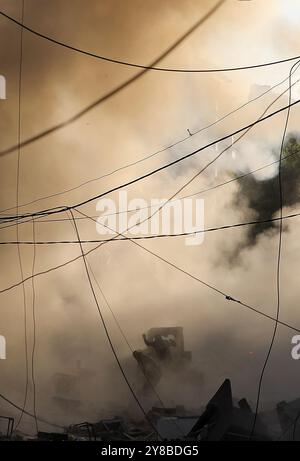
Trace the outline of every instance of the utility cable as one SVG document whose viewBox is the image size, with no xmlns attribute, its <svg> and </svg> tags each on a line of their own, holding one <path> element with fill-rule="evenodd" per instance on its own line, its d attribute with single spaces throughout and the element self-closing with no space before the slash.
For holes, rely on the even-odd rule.
<svg viewBox="0 0 300 461">
<path fill-rule="evenodd" d="M 292 57 L 280 59 L 263 63 L 240 66 L 209 69 L 192 69 L 178 68 L 158 67 L 153 64 L 151 65 L 145 65 L 116 59 L 90 52 L 65 43 L 37 31 L 21 23 L 12 17 L 0 11 L 0 14 L 7 19 L 31 33 L 50 42 L 70 50 L 87 56 L 123 66 L 137 68 L 147 70 L 163 72 L 184 73 L 211 73 L 228 72 L 253 69 L 275 65 L 292 61 L 300 58 L 300 55 Z M 226 1 L 222 0 L 217 3 L 205 16 L 205 20 L 217 11 L 217 9 Z M 194 28 L 198 27 L 198 22 L 194 27 Z M 202 18 L 200 22 L 204 22 Z"/>
<path fill-rule="evenodd" d="M 32 284 L 32 309 L 33 331 L 33 341 L 31 359 L 31 373 L 33 388 L 33 413 L 35 418 L 35 422 L 36 432 L 37 434 L 39 432 L 38 421 L 36 407 L 36 391 L 35 368 L 35 363 L 36 341 L 36 314 L 35 309 L 36 299 L 35 284 L 35 280 L 33 276 L 31 280 Z M 32 224 L 33 246 L 32 276 L 35 271 L 36 255 L 36 249 L 35 226 L 35 222 L 33 219 Z"/>
<path fill-rule="evenodd" d="M 115 242 L 131 240 L 146 240 L 163 238 L 182 237 L 224 230 L 260 224 L 265 224 L 293 218 L 300 216 L 300 212 L 285 215 L 285 216 L 261 220 L 256 220 L 220 226 L 207 228 L 204 229 L 200 228 L 193 231 L 169 234 L 155 234 L 136 236 L 120 236 L 117 238 L 110 239 L 106 238 L 102 239 L 87 239 L 81 240 L 81 244 L 90 244 L 110 242 Z M 53 240 L 37 241 L 31 240 L 33 241 L 0 241 L 0 245 L 34 245 L 32 246 L 41 245 L 71 244 L 78 244 L 78 240 Z M 93 218 L 92 216 L 85 219 Z"/>
</svg>

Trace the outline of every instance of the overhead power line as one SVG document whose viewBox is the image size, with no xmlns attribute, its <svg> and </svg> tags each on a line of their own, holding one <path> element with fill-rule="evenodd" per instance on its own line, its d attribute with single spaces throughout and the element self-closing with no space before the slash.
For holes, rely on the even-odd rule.
<svg viewBox="0 0 300 461">
<path fill-rule="evenodd" d="M 17 404 L 10 399 L 5 396 L 4 394 L 0 393 L 0 398 L 7 403 L 16 409 L 21 411 L 28 416 L 35 419 L 35 415 L 29 412 L 22 407 Z M 60 429 L 65 429 L 64 426 L 62 426 L 44 419 L 40 417 L 37 417 L 37 420 L 41 422 Z"/>
<path fill-rule="evenodd" d="M 163 262 L 194 280 L 200 283 L 206 287 L 223 296 L 226 300 L 234 302 L 255 312 L 271 320 L 276 321 L 276 319 L 268 315 L 254 307 L 239 300 L 221 290 L 213 285 L 206 282 L 190 273 L 190 272 L 183 269 L 177 265 L 164 258 L 158 254 L 150 250 L 131 238 L 127 239 L 135 245 L 158 259 Z M 87 217 L 93 221 L 96 221 L 81 211 L 75 210 L 80 214 Z M 104 244 L 101 244 L 95 248 L 87 252 L 86 251 L 86 255 L 90 254 L 94 250 L 99 248 Z M 285 326 L 294 330 L 293 326 L 283 323 L 281 324 Z M 108 226 L 104 226 L 111 230 Z M 122 233 L 118 235 L 123 235 Z M 294 329 L 297 331 L 299 329 Z"/>
<path fill-rule="evenodd" d="M 20 182 L 21 160 L 21 121 L 22 115 L 21 111 L 22 93 L 23 60 L 23 28 L 20 29 L 20 44 L 19 67 L 18 92 L 18 135 L 17 133 L 18 141 L 17 157 L 16 176 L 16 210 L 17 216 L 19 211 L 19 190 Z M 24 323 L 24 343 L 25 365 L 25 379 L 24 398 L 23 407 L 14 430 L 17 430 L 22 420 L 27 403 L 29 386 L 29 367 L 28 348 L 27 325 L 27 305 L 25 287 L 23 283 L 22 288 L 23 315 Z M 17 253 L 19 269 L 22 280 L 24 275 L 21 251 L 19 245 L 17 245 Z M 24 20 L 25 0 L 22 0 L 21 5 L 21 25 Z M 16 233 L 17 240 L 19 240 L 19 228 L 17 222 Z"/>
<path fill-rule="evenodd" d="M 120 92 L 136 81 L 148 72 L 162 60 L 172 52 L 198 28 L 204 24 L 211 16 L 224 2 L 224 0 L 217 3 L 208 13 L 201 18 L 169 47 L 150 63 L 148 67 L 142 69 L 137 73 L 116 86 L 81 110 L 66 120 L 46 129 L 35 135 L 23 141 L 20 146 L 24 147 L 27 146 L 61 129 L 62 129 L 78 120 L 89 112 Z M 0 151 L 0 157 L 11 153 L 17 149 L 17 145 L 15 145 Z M 15 21 L 12 17 L 8 17 L 6 18 Z M 1 15 L 4 15 L 3 11 Z"/>
</svg>

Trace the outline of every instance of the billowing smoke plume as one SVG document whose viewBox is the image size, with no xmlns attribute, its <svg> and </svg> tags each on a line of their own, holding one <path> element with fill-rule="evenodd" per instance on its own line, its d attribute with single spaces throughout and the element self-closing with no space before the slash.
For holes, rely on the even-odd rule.
<svg viewBox="0 0 300 461">
<path fill-rule="evenodd" d="M 235 204 L 238 208 L 246 206 L 245 219 L 261 221 L 268 220 L 275 218 L 280 207 L 279 176 L 279 170 L 273 177 L 261 180 L 252 175 L 240 178 L 238 181 L 238 187 L 235 198 Z M 300 189 L 300 141 L 298 135 L 289 135 L 283 149 L 281 169 L 281 174 L 283 201 L 283 207 L 289 207 L 300 202 L 300 197 L 299 193 Z M 272 233 L 277 227 L 278 223 L 275 221 L 264 223 L 259 223 L 249 226 L 246 236 L 245 246 L 251 246 L 257 244 L 259 237 L 265 233 Z M 284 225 L 284 230 L 288 229 L 288 225 Z"/>
</svg>

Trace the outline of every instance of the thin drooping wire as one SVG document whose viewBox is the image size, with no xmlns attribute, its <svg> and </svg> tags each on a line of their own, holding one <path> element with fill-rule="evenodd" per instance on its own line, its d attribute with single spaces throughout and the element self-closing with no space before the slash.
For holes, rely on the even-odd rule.
<svg viewBox="0 0 300 461">
<path fill-rule="evenodd" d="M 279 159 L 278 177 L 279 195 L 279 230 L 278 253 L 277 257 L 276 280 L 277 302 L 276 315 L 276 319 L 270 343 L 264 363 L 260 375 L 257 394 L 256 404 L 253 423 L 250 435 L 250 439 L 253 438 L 257 421 L 262 387 L 264 375 L 269 361 L 274 344 L 278 327 L 280 312 L 280 271 L 281 257 L 282 243 L 283 223 L 282 219 L 283 213 L 283 201 L 282 178 L 281 166 L 285 140 L 290 114 L 290 106 L 287 112 L 281 143 Z M 291 102 L 292 96 L 292 92 L 291 77 L 293 68 L 300 62 L 299 59 L 291 68 L 289 74 L 289 103 Z"/>
<path fill-rule="evenodd" d="M 66 120 L 55 125 L 23 141 L 21 145 L 24 147 L 57 131 L 75 122 L 93 109 L 111 98 L 136 81 L 149 71 L 151 67 L 155 66 L 175 49 L 197 29 L 205 23 L 215 12 L 222 4 L 224 0 L 217 3 L 208 13 L 201 18 L 178 39 L 156 58 L 151 62 L 149 66 L 141 70 L 137 73 L 112 89 L 102 96 Z M 17 145 L 15 145 L 0 151 L 0 157 L 11 153 L 17 149 Z"/>
<path fill-rule="evenodd" d="M 131 352 L 133 352 L 133 349 L 130 344 L 125 333 L 120 324 L 106 296 L 103 291 L 98 279 L 97 279 L 93 270 L 92 269 L 90 262 L 87 261 L 89 268 L 91 274 L 100 292 L 103 299 L 104 299 L 105 303 L 111 314 L 120 333 Z"/>
<path fill-rule="evenodd" d="M 162 148 L 135 161 L 128 163 L 102 175 L 95 178 L 90 179 L 68 189 L 35 199 L 25 203 L 19 205 L 19 208 L 31 205 L 40 202 L 40 201 L 52 198 L 72 192 L 80 188 L 92 183 L 108 177 L 116 173 L 141 163 L 152 158 L 157 155 L 166 151 L 184 142 L 194 136 L 216 125 L 227 118 L 253 102 L 256 101 L 287 81 L 289 77 L 287 77 L 265 91 L 259 95 L 244 103 L 238 107 L 224 115 L 215 121 L 201 128 L 186 136 L 178 141 L 174 142 L 166 147 Z M 15 207 L 10 207 L 0 211 L 0 214 L 9 211 Z"/>
<path fill-rule="evenodd" d="M 17 162 L 16 185 L 16 212 L 18 216 L 20 172 L 21 150 L 20 143 L 21 145 L 21 109 L 22 87 L 23 54 L 23 29 L 20 30 L 20 46 L 19 69 L 18 96 L 18 139 Z M 24 326 L 25 370 L 25 383 L 24 398 L 22 410 L 14 430 L 17 430 L 22 420 L 26 406 L 28 396 L 29 378 L 29 367 L 28 350 L 27 327 L 27 308 L 25 286 L 26 285 L 22 284 L 23 310 L 24 322 Z M 17 245 L 19 268 L 22 280 L 24 278 L 21 251 L 19 245 Z M 22 0 L 21 15 L 21 21 L 23 24 L 24 14 L 25 0 Z M 17 224 L 16 230 L 17 240 L 19 240 L 19 229 Z"/>
<path fill-rule="evenodd" d="M 112 309 L 110 304 L 101 286 L 92 269 L 90 262 L 86 259 L 90 272 L 100 292 L 103 299 L 104 299 L 105 303 L 111 314 L 123 338 L 131 352 L 133 352 L 133 350 L 126 336 L 124 331 L 121 326 L 117 318 L 114 313 L 113 309 Z M 76 229 L 73 222 L 73 218 L 72 221 L 69 216 L 67 219 L 72 225 L 76 233 Z M 83 243 L 83 240 L 81 240 L 81 243 Z M 78 240 L 76 242 L 78 245 Z"/>
<path fill-rule="evenodd" d="M 12 221 L 18 219 L 24 219 L 39 216 L 51 215 L 55 214 L 64 213 L 73 209 L 81 207 L 90 203 L 104 196 L 121 189 L 132 185 L 168 168 L 185 160 L 197 154 L 202 151 L 236 135 L 255 126 L 256 125 L 284 111 L 289 108 L 299 104 L 300 99 L 273 112 L 229 134 L 224 136 L 181 157 L 169 163 L 164 165 L 134 179 L 120 185 L 116 186 L 111 189 L 73 205 L 56 207 L 16 216 L 5 216 L 0 218 L 0 222 Z M 209 162 L 205 169 L 215 162 L 219 156 Z M 230 148 L 231 144 L 227 147 Z"/>
<path fill-rule="evenodd" d="M 81 244 L 92 244 L 104 242 L 115 242 L 131 240 L 147 240 L 152 239 L 167 238 L 188 236 L 230 229 L 260 224 L 265 224 L 282 220 L 291 219 L 300 216 L 300 212 L 295 213 L 284 216 L 262 220 L 257 220 L 221 226 L 202 229 L 200 228 L 190 232 L 186 232 L 170 234 L 155 234 L 139 236 L 133 236 L 129 237 L 125 235 L 117 238 L 111 239 L 89 239 L 81 240 Z M 34 245 L 32 246 L 41 245 L 71 244 L 78 244 L 78 240 L 59 240 L 37 241 L 31 240 L 33 241 L 0 241 L 0 245 Z M 89 218 L 93 218 L 92 216 Z M 78 221 L 78 219 L 74 218 Z"/>
<path fill-rule="evenodd" d="M 90 52 L 65 43 L 39 32 L 28 26 L 23 25 L 15 19 L 1 11 L 0 12 L 1 15 L 31 33 L 50 42 L 75 52 L 91 57 L 119 65 L 147 70 L 163 72 L 182 73 L 210 73 L 227 72 L 244 70 L 265 67 L 293 61 L 300 58 L 300 55 L 288 58 L 257 64 L 248 65 L 223 68 L 207 69 L 190 69 L 180 68 L 158 67 L 154 65 L 146 65 L 120 60 Z M 210 17 L 226 0 L 223 0 L 218 2 L 208 13 Z"/>
<path fill-rule="evenodd" d="M 31 359 L 31 369 L 33 389 L 33 413 L 35 418 L 35 422 L 36 432 L 39 433 L 38 421 L 36 407 L 36 391 L 35 368 L 35 363 L 36 341 L 36 319 L 35 304 L 36 300 L 35 285 L 35 281 L 33 276 L 31 280 L 32 284 L 32 308 L 33 330 L 33 339 Z M 36 256 L 36 252 L 35 223 L 32 219 L 32 224 L 33 246 L 33 251 L 32 272 L 32 276 L 35 271 Z"/>
<path fill-rule="evenodd" d="M 225 297 L 226 300 L 235 302 L 271 320 L 276 321 L 273 317 L 268 315 L 254 307 L 239 300 L 210 284 L 195 276 L 189 272 L 183 269 L 177 265 L 171 262 L 154 252 L 145 247 L 134 240 L 130 238 L 128 238 L 129 241 L 150 254 L 177 270 L 186 275 L 210 289 L 219 294 Z M 299 329 L 295 328 L 289 324 L 279 321 L 279 323 L 295 331 L 299 331 Z M 85 253 L 86 256 L 101 247 L 103 243 Z M 80 214 L 95 222 L 95 220 L 79 210 L 74 210 Z M 112 231 L 114 230 L 103 224 L 102 225 Z M 123 234 L 117 234 L 123 236 Z M 109 240 L 113 240 L 113 238 Z"/>
<path fill-rule="evenodd" d="M 276 164 L 279 163 L 279 159 L 255 169 L 243 174 L 230 179 L 224 182 L 218 183 L 205 189 L 203 189 L 194 193 L 182 196 L 174 200 L 175 201 L 181 200 L 192 197 L 197 196 L 216 189 L 234 182 L 245 178 L 253 174 Z M 52 219 L 48 219 L 44 220 L 40 218 L 35 218 L 35 223 L 49 223 L 62 222 L 69 221 L 69 218 Z M 102 216 L 110 216 L 124 214 L 122 213 L 136 212 L 136 209 L 127 209 L 125 210 L 117 211 L 113 213 L 107 213 Z M 300 149 L 287 155 L 282 158 L 282 160 L 285 160 L 300 153 Z M 5 226 L 0 226 L 0 230 L 15 226 L 17 224 L 10 224 Z M 138 208 L 141 210 L 148 209 L 152 209 L 154 206 L 148 205 L 149 206 Z M 76 220 L 84 220 L 88 219 L 82 216 L 80 217 L 75 217 Z M 29 219 L 25 221 L 20 221 L 19 224 L 25 224 L 29 222 Z M 92 218 L 99 218 L 96 215 Z M 174 202 L 172 200 L 170 203 Z"/>
<path fill-rule="evenodd" d="M 157 429 L 147 414 L 133 388 L 128 379 L 121 363 L 118 356 L 112 341 L 104 318 L 96 295 L 92 281 L 90 275 L 87 263 L 85 254 L 82 246 L 78 227 L 75 219 L 72 210 L 70 210 L 71 217 L 75 228 L 82 257 L 89 285 L 91 290 L 92 296 L 95 302 L 100 319 L 106 336 L 113 355 L 119 368 L 125 382 L 133 398 L 144 416 L 146 420 L 155 432 L 160 439 L 160 435 Z"/>
</svg>

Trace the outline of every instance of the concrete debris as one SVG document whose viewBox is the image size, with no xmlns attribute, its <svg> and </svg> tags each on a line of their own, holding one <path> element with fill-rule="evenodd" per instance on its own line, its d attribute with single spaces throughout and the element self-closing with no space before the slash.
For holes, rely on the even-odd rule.
<svg viewBox="0 0 300 461">
<path fill-rule="evenodd" d="M 249 440 L 250 436 L 254 440 L 271 440 L 267 428 L 258 415 L 256 420 L 254 433 L 252 435 L 252 430 L 254 423 L 255 416 L 250 407 L 246 399 L 239 400 L 239 407 L 234 406 L 232 397 L 231 384 L 230 380 L 226 379 L 216 393 L 208 403 L 205 410 L 196 423 L 190 432 L 188 436 L 192 439 L 211 441 L 224 440 L 237 440 L 235 441 Z"/>
<path fill-rule="evenodd" d="M 72 440 L 108 441 L 127 440 L 149 440 L 154 432 L 148 426 L 145 431 L 142 427 L 137 427 L 130 423 L 125 423 L 123 419 L 115 417 L 111 419 L 104 419 L 92 424 L 87 422 L 73 425 L 68 428 L 68 432 Z"/>
<path fill-rule="evenodd" d="M 170 408 L 153 407 L 147 414 L 148 423 L 143 422 L 139 423 L 125 420 L 119 417 L 100 420 L 94 423 L 84 422 L 67 427 L 63 433 L 38 432 L 37 437 L 32 437 L 13 432 L 14 422 L 12 418 L 0 416 L 0 423 L 4 423 L 5 429 L 1 426 L 0 440 L 70 441 L 135 441 L 158 440 L 158 436 L 153 429 L 152 423 L 160 435 L 160 439 L 170 441 L 174 440 L 197 441 L 246 441 L 250 439 L 257 441 L 282 440 L 291 440 L 300 441 L 300 425 L 297 424 L 300 419 L 300 399 L 290 402 L 281 402 L 277 404 L 276 410 L 258 414 L 253 435 L 252 430 L 255 416 L 247 400 L 243 397 L 236 405 L 232 397 L 231 382 L 227 378 L 207 404 L 204 411 L 199 415 L 193 414 L 182 406 Z"/>
<path fill-rule="evenodd" d="M 67 433 L 57 433 L 51 432 L 53 433 L 43 432 L 38 432 L 37 436 L 37 440 L 40 441 L 48 441 L 59 442 L 68 441 L 69 439 L 69 437 Z"/>
</svg>

